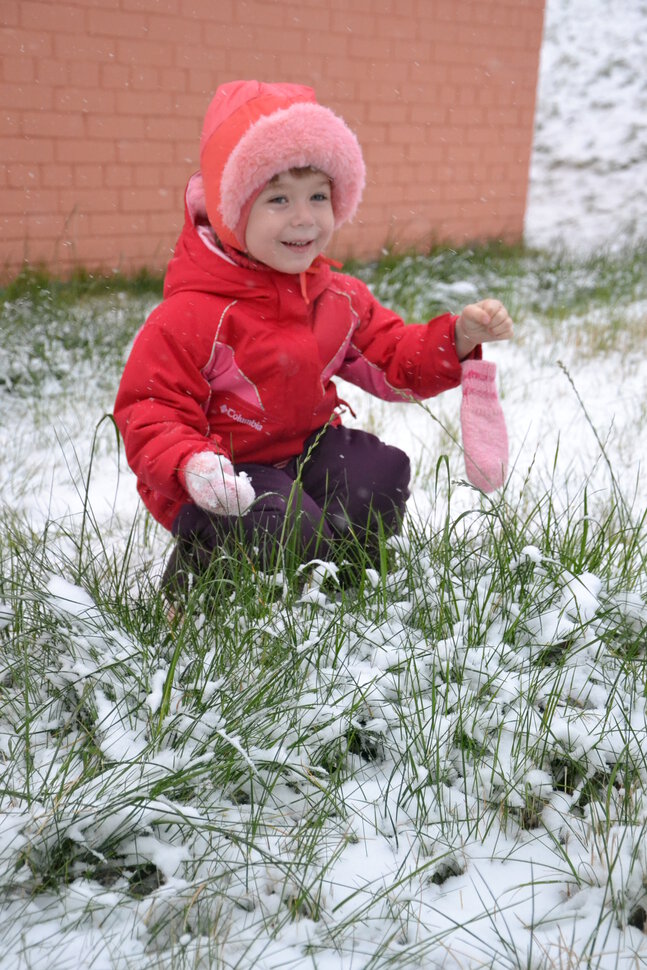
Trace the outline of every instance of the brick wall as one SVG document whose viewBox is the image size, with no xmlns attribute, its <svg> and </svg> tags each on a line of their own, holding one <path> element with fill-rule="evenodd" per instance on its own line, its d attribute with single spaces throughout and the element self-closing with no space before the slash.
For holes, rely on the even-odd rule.
<svg viewBox="0 0 647 970">
<path fill-rule="evenodd" d="M 375 256 L 383 246 L 425 246 L 436 239 L 458 243 L 487 238 L 519 239 L 523 228 L 544 0 L 1 0 L 0 15 L 1 86 L 0 91 L 0 274 L 11 277 L 25 264 L 45 264 L 53 273 L 64 273 L 74 266 L 132 271 L 143 266 L 162 269 L 182 223 L 183 185 L 198 165 L 198 143 L 203 115 L 214 88 L 221 82 L 239 77 L 309 83 L 321 101 L 342 114 L 361 139 L 367 163 L 369 181 L 358 217 L 337 235 L 333 255 Z"/>
</svg>

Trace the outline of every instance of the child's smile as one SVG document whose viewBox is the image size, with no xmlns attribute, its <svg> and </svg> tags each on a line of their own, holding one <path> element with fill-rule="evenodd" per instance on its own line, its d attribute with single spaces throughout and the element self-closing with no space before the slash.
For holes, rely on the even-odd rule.
<svg viewBox="0 0 647 970">
<path fill-rule="evenodd" d="M 266 185 L 252 205 L 246 230 L 246 244 L 248 252 L 252 257 L 278 271 L 293 274 L 304 272 L 329 243 L 334 227 L 334 217 L 331 200 L 331 189 L 329 180 L 323 173 L 310 169 L 282 173 Z"/>
</svg>

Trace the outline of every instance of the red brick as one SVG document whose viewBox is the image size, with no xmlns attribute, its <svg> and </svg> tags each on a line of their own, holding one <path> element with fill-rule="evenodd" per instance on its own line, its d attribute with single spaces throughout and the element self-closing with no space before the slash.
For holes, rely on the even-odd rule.
<svg viewBox="0 0 647 970">
<path fill-rule="evenodd" d="M 352 6 L 355 11 L 369 13 L 391 14 L 399 5 L 400 0 L 352 0 Z M 329 0 L 331 9 L 344 11 L 348 10 L 350 5 L 348 0 Z M 406 1 L 402 0 L 403 4 Z"/>
<path fill-rule="evenodd" d="M 140 64 L 130 66 L 128 88 L 134 91 L 154 91 L 159 89 L 160 85 L 160 68 L 152 66 Z"/>
<path fill-rule="evenodd" d="M 186 69 L 171 66 L 159 68 L 160 87 L 165 90 L 186 92 L 189 88 L 189 78 L 191 72 Z M 206 76 L 205 71 L 202 76 Z"/>
<path fill-rule="evenodd" d="M 418 125 L 390 124 L 388 131 L 388 141 L 393 144 L 405 145 L 426 143 L 426 130 L 424 126 Z"/>
<path fill-rule="evenodd" d="M 75 177 L 74 168 L 68 164 L 50 164 L 41 166 L 41 182 L 44 187 L 58 188 L 63 187 L 69 188 L 73 186 Z"/>
<path fill-rule="evenodd" d="M 184 206 L 184 192 L 186 184 L 189 178 L 198 169 L 198 164 L 184 163 L 177 163 L 169 160 L 168 164 L 164 165 L 161 171 L 161 176 L 172 195 L 176 207 L 179 214 L 183 214 Z"/>
<path fill-rule="evenodd" d="M 115 93 L 111 91 L 105 91 L 100 88 L 67 86 L 55 92 L 54 104 L 56 109 L 61 112 L 90 113 L 94 115 L 99 114 L 114 113 L 116 102 Z"/>
<path fill-rule="evenodd" d="M 142 236 L 146 229 L 146 219 L 140 215 L 135 216 L 131 215 L 125 216 L 121 211 L 107 214 L 90 214 L 89 227 L 92 236 L 115 236 L 131 234 Z"/>
<path fill-rule="evenodd" d="M 87 61 L 79 61 L 71 62 L 68 69 L 68 75 L 70 86 L 81 86 L 86 89 L 91 88 L 100 88 L 100 66 L 95 59 Z"/>
<path fill-rule="evenodd" d="M 387 37 L 402 40 L 410 40 L 420 37 L 419 22 L 417 19 L 400 16 L 385 18 L 378 18 L 375 24 L 376 36 L 381 37 Z"/>
<path fill-rule="evenodd" d="M 74 25 L 74 30 L 83 33 L 85 26 L 85 20 L 86 14 L 82 6 L 74 6 L 59 2 L 54 3 L 38 2 L 34 0 L 21 0 L 20 9 L 20 18 L 21 26 L 28 31 L 35 30 L 55 33 L 64 28 L 69 29 L 70 25 Z"/>
<path fill-rule="evenodd" d="M 29 247 L 33 249 L 34 244 L 33 240 L 36 238 L 42 239 L 47 245 L 51 245 L 51 241 L 59 238 L 64 231 L 65 225 L 65 217 L 61 214 L 53 214 L 46 212 L 32 212 L 25 215 L 25 227 L 27 234 L 32 240 Z"/>
<path fill-rule="evenodd" d="M 116 56 L 118 61 L 123 63 L 163 67 L 173 63 L 174 47 L 170 42 L 164 43 L 142 39 L 128 38 L 129 39 L 118 38 L 116 42 Z"/>
<path fill-rule="evenodd" d="M 99 9 L 104 10 L 108 8 L 118 10 L 122 4 L 122 0 L 82 0 L 87 10 Z M 129 7 L 136 7 L 136 0 L 127 0 Z"/>
<path fill-rule="evenodd" d="M 71 190 L 63 190 L 60 194 L 62 212 L 75 212 L 79 214 L 74 218 L 86 218 L 90 212 L 110 212 L 119 209 L 119 194 L 117 190 L 104 188 L 75 188 Z"/>
<path fill-rule="evenodd" d="M 479 106 L 475 106 L 469 107 L 454 106 L 447 109 L 448 127 L 452 130 L 458 128 L 466 128 L 470 129 L 475 126 L 483 125 L 487 122 L 486 111 Z"/>
<path fill-rule="evenodd" d="M 100 86 L 103 88 L 115 89 L 128 87 L 130 74 L 129 66 L 113 63 L 99 63 L 100 79 Z"/>
<path fill-rule="evenodd" d="M 286 12 L 282 4 L 273 0 L 240 0 L 234 5 L 233 14 L 233 19 L 246 24 L 258 25 L 262 27 L 279 27 L 286 24 Z"/>
<path fill-rule="evenodd" d="M 514 127 L 506 127 L 502 132 L 501 136 L 503 141 L 507 145 L 514 145 L 520 148 L 530 148 L 532 140 L 532 131 L 522 129 Z"/>
<path fill-rule="evenodd" d="M 199 84 L 206 83 L 210 91 L 215 89 L 219 80 L 223 75 L 227 52 L 222 45 L 216 50 L 211 51 L 209 58 L 205 57 L 202 47 L 197 52 L 189 46 L 181 45 L 176 46 L 173 62 L 168 67 L 172 69 L 182 71 L 191 79 L 195 78 L 195 83 L 189 84 L 188 89 L 193 90 Z"/>
<path fill-rule="evenodd" d="M 204 45 L 211 53 L 211 59 L 216 71 L 217 66 L 225 61 L 227 54 L 230 50 L 240 48 L 246 50 L 253 42 L 255 32 L 249 27 L 231 22 L 224 23 L 216 22 L 206 22 L 203 26 Z M 195 65 L 196 53 L 192 46 L 186 45 L 180 43 L 176 49 L 174 63 L 180 66 L 190 67 Z"/>
<path fill-rule="evenodd" d="M 17 136 L 20 137 L 23 135 L 23 116 L 21 111 L 5 111 L 0 114 L 0 135 L 4 137 L 8 136 L 13 137 Z"/>
<path fill-rule="evenodd" d="M 201 95 L 205 98 L 210 98 L 215 91 L 217 85 L 213 70 L 194 65 L 193 67 L 183 68 L 173 68 L 182 73 L 187 79 L 186 83 L 183 87 L 183 90 Z M 207 104 L 205 99 L 205 109 Z"/>
<path fill-rule="evenodd" d="M 182 222 L 180 218 L 181 210 L 175 212 L 171 211 L 167 212 L 152 212 L 148 214 L 147 221 L 147 227 L 151 235 L 149 246 L 151 253 L 159 247 L 159 237 L 165 234 L 169 234 L 173 242 L 179 234 L 182 228 Z M 169 241 L 169 251 L 170 249 L 170 239 Z"/>
<path fill-rule="evenodd" d="M 371 123 L 376 123 L 381 125 L 400 124 L 407 119 L 408 107 L 406 104 L 389 104 L 378 100 L 368 105 L 368 115 L 367 120 Z"/>
<path fill-rule="evenodd" d="M 350 34 L 349 36 L 348 51 L 350 57 L 355 58 L 368 60 L 374 63 L 381 62 L 384 71 L 384 62 L 388 62 L 392 58 L 394 51 L 394 45 L 389 39 L 381 38 L 365 38 Z M 410 58 L 412 54 L 408 53 L 406 57 Z"/>
<path fill-rule="evenodd" d="M 14 137 L 2 137 L 0 141 L 0 156 L 5 164 L 13 162 L 23 162 L 29 165 L 37 166 L 41 163 L 48 163 L 54 161 L 54 146 L 50 140 L 36 138 Z"/>
<path fill-rule="evenodd" d="M 98 162 L 93 164 L 79 164 L 74 166 L 75 184 L 84 188 L 98 188 L 104 185 L 104 166 Z"/>
<path fill-rule="evenodd" d="M 146 19 L 146 38 L 151 41 L 161 41 L 175 43 L 181 38 L 182 43 L 197 46 L 202 43 L 202 24 L 199 20 L 185 19 L 179 22 L 177 16 L 149 14 Z M 220 7 L 220 0 L 214 6 L 214 11 L 220 20 L 222 14 Z"/>
<path fill-rule="evenodd" d="M 484 146 L 479 146 L 480 157 L 485 165 L 494 165 L 505 164 L 510 150 L 500 141 Z"/>
<path fill-rule="evenodd" d="M 301 84 L 305 82 L 316 90 L 320 99 L 328 103 L 333 99 L 332 86 L 327 83 L 328 79 L 325 68 L 325 57 L 321 55 L 310 54 L 306 55 L 302 52 L 295 52 L 287 53 L 283 52 L 278 57 L 277 72 L 274 76 Z"/>
<path fill-rule="evenodd" d="M 116 40 L 111 37 L 71 34 L 63 32 L 52 35 L 55 56 L 66 62 L 94 60 L 104 63 L 109 62 L 115 57 L 116 45 Z"/>
<path fill-rule="evenodd" d="M 3 210 L 10 213 L 56 212 L 57 208 L 57 192 L 49 189 L 43 189 L 37 185 L 33 185 L 27 176 L 25 185 L 10 190 L 3 202 Z"/>
<path fill-rule="evenodd" d="M 116 114 L 98 115 L 90 114 L 84 117 L 85 133 L 89 139 L 118 140 L 142 140 L 142 119 L 138 117 L 127 116 Z"/>
<path fill-rule="evenodd" d="M 366 150 L 370 150 L 371 146 L 378 145 L 386 145 L 389 130 L 388 126 L 383 125 L 378 127 L 377 125 L 371 125 L 370 129 L 363 129 L 360 131 L 356 131 L 360 141 Z"/>
<path fill-rule="evenodd" d="M 317 31 L 328 32 L 331 28 L 332 12 L 323 6 L 306 8 L 303 4 L 284 4 L 285 23 L 289 26 L 299 26 L 304 27 L 310 32 Z"/>
<path fill-rule="evenodd" d="M 111 9 L 96 8 L 88 11 L 87 16 L 87 34 L 92 35 L 102 35 L 113 38 L 118 37 L 132 38 L 145 37 L 147 26 L 147 18 L 143 13 Z"/>
<path fill-rule="evenodd" d="M 116 93 L 116 99 L 115 110 L 117 115 L 148 117 L 160 116 L 168 117 L 172 109 L 172 93 L 164 91 L 152 92 L 135 92 L 127 90 Z"/>
<path fill-rule="evenodd" d="M 279 55 L 284 52 L 295 53 L 300 53 L 304 47 L 304 43 L 309 36 L 305 31 L 297 29 L 270 27 L 264 27 L 262 30 L 262 43 L 267 44 L 272 52 Z M 256 49 L 261 42 L 260 30 L 256 37 Z"/>
<path fill-rule="evenodd" d="M 234 78 L 245 78 L 249 77 L 269 81 L 278 76 L 278 57 L 275 53 L 260 55 L 252 40 L 242 49 L 232 49 L 226 52 L 225 68 L 219 71 L 219 76 L 229 79 Z"/>
<path fill-rule="evenodd" d="M 0 86 L 0 107 L 7 108 L 12 112 L 23 111 L 28 112 L 36 110 L 50 110 L 53 105 L 53 98 L 52 91 L 37 84 L 15 84 L 5 83 Z"/>
<path fill-rule="evenodd" d="M 144 133 L 147 140 L 166 142 L 178 142 L 186 144 L 198 139 L 200 135 L 200 128 L 193 119 L 182 116 L 171 120 L 162 117 L 148 119 L 145 125 Z M 205 110 L 208 103 L 205 102 Z"/>
<path fill-rule="evenodd" d="M 41 111 L 37 112 L 32 111 L 23 113 L 23 132 L 26 137 L 47 137 L 57 139 L 71 137 L 81 137 L 84 132 L 83 117 L 79 114 Z"/>
<path fill-rule="evenodd" d="M 188 11 L 182 11 L 182 7 L 179 0 L 128 0 L 128 7 L 136 11 L 149 12 L 162 12 L 166 14 L 177 14 Z M 188 4 L 184 4 L 193 10 L 197 5 L 193 0 L 189 0 Z M 101 0 L 95 0 L 96 3 L 101 4 Z M 218 0 L 219 5 L 222 0 Z"/>
<path fill-rule="evenodd" d="M 67 84 L 69 79 L 68 63 L 63 60 L 52 58 L 42 58 L 40 57 L 36 59 L 36 81 L 41 85 L 48 85 L 50 86 Z"/>
<path fill-rule="evenodd" d="M 46 56 L 51 50 L 51 37 L 47 32 L 28 31 L 2 27 L 0 31 L 0 56 L 15 56 L 18 51 L 25 56 Z"/>
<path fill-rule="evenodd" d="M 521 113 L 519 109 L 514 106 L 509 108 L 492 108 L 487 110 L 485 115 L 487 123 L 496 128 L 516 127 L 520 127 L 521 117 Z"/>
<path fill-rule="evenodd" d="M 333 12 L 332 17 L 332 31 L 343 34 L 347 33 L 353 35 L 364 38 L 369 38 L 376 35 L 376 18 L 369 12 L 356 12 L 350 9 L 350 4 L 344 12 Z"/>
<path fill-rule="evenodd" d="M 336 102 L 344 106 L 340 108 L 344 117 L 349 121 L 355 102 L 360 100 L 358 93 L 358 82 L 351 78 L 345 78 L 331 79 L 326 66 L 328 59 L 324 58 L 320 67 L 322 83 L 316 85 L 319 92 L 324 90 L 330 95 L 326 100 L 327 104 Z"/>
<path fill-rule="evenodd" d="M 432 142 L 408 145 L 406 152 L 406 157 L 412 162 L 423 163 L 427 166 L 432 163 L 439 162 L 446 156 L 447 146 L 432 139 Z"/>
<path fill-rule="evenodd" d="M 56 161 L 75 164 L 102 163 L 114 162 L 116 158 L 116 148 L 110 140 L 102 141 L 78 138 L 55 142 Z"/>
<path fill-rule="evenodd" d="M 0 27 L 15 27 L 19 25 L 20 17 L 20 5 L 18 0 L 3 0 L 2 11 L 2 23 Z"/>
<path fill-rule="evenodd" d="M 410 119 L 412 124 L 422 124 L 437 127 L 447 124 L 449 115 L 449 110 L 446 106 L 430 100 L 430 101 L 410 108 Z"/>
<path fill-rule="evenodd" d="M 36 60 L 34 57 L 22 54 L 18 54 L 14 56 L 6 55 L 2 58 L 2 75 L 5 81 L 16 83 L 34 82 L 36 75 Z"/>
<path fill-rule="evenodd" d="M 131 187 L 133 183 L 133 172 L 131 168 L 122 166 L 112 165 L 105 166 L 104 177 L 104 184 L 109 188 L 118 188 Z"/>
<path fill-rule="evenodd" d="M 189 144 L 175 146 L 175 153 L 172 161 L 176 166 L 181 167 L 189 173 L 196 171 L 199 167 L 199 136 Z"/>
<path fill-rule="evenodd" d="M 383 81 L 386 73 L 396 87 L 408 83 L 410 76 L 410 63 L 409 59 L 398 61 L 387 59 L 386 64 L 384 60 L 376 59 L 364 61 L 361 66 L 361 76 L 372 81 L 378 80 Z"/>
<path fill-rule="evenodd" d="M 458 37 L 455 41 L 445 40 L 445 42 L 432 43 L 430 56 L 434 65 L 450 65 L 463 64 L 466 56 L 465 46 Z"/>
<path fill-rule="evenodd" d="M 35 166 L 29 164 L 29 162 L 15 162 L 4 166 L 7 185 L 11 188 L 24 189 L 30 182 L 35 185 L 39 184 L 36 175 Z"/>
</svg>

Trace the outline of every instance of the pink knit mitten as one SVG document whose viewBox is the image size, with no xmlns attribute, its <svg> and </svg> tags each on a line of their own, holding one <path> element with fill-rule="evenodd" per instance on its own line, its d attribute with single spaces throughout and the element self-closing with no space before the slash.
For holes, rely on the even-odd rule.
<svg viewBox="0 0 647 970">
<path fill-rule="evenodd" d="M 483 360 L 467 360 L 462 365 L 462 388 L 461 423 L 466 471 L 469 481 L 484 492 L 490 492 L 502 486 L 506 479 L 508 462 L 508 439 L 504 415 L 498 397 L 496 386 L 496 364 Z"/>
<path fill-rule="evenodd" d="M 209 451 L 191 455 L 184 468 L 184 477 L 187 490 L 196 505 L 218 515 L 243 515 L 255 499 L 255 493 L 250 479 L 244 472 L 236 475 L 230 461 L 223 456 Z"/>
</svg>

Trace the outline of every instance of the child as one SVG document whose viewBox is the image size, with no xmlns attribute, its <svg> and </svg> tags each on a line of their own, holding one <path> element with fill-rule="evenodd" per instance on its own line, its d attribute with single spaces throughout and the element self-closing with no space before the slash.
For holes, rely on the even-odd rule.
<svg viewBox="0 0 647 970">
<path fill-rule="evenodd" d="M 185 224 L 166 273 L 163 302 L 153 311 L 135 341 L 120 384 L 114 414 L 145 506 L 179 541 L 166 574 L 167 583 L 182 585 L 183 570 L 201 573 L 219 551 L 239 543 L 266 568 L 288 547 L 298 560 L 343 558 L 352 541 L 371 561 L 377 554 L 377 533 L 393 534 L 400 528 L 409 491 L 410 461 L 404 452 L 363 431 L 342 426 L 343 405 L 332 378 L 337 375 L 388 401 L 426 398 L 460 384 L 466 360 L 476 369 L 464 383 L 464 417 L 477 416 L 468 471 L 486 489 L 502 485 L 507 455 L 505 428 L 494 388 L 493 364 L 480 374 L 481 342 L 510 338 L 513 328 L 506 309 L 494 299 L 466 307 L 458 317 L 447 313 L 423 325 L 409 325 L 378 303 L 359 280 L 332 271 L 323 254 L 335 229 L 354 215 L 364 187 L 365 169 L 357 138 L 340 118 L 318 103 L 310 87 L 237 80 L 219 87 L 207 111 L 200 145 L 200 169 L 187 186 Z"/>
</svg>

